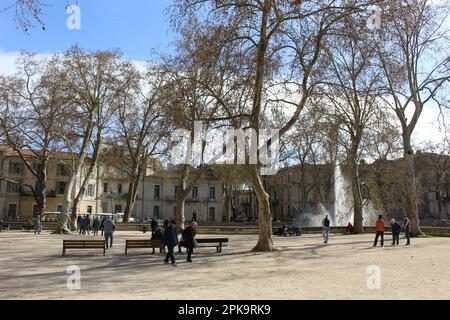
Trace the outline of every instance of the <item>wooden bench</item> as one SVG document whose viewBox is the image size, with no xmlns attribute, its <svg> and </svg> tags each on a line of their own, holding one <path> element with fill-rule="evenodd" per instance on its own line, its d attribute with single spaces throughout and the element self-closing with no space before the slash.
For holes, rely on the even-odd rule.
<svg viewBox="0 0 450 320">
<path fill-rule="evenodd" d="M 152 254 L 155 254 L 155 248 L 158 248 L 162 250 L 162 244 L 160 240 L 126 240 L 125 250 L 125 254 L 126 256 L 128 252 L 128 248 L 151 248 L 153 249 Z"/>
<path fill-rule="evenodd" d="M 103 249 L 103 255 L 105 255 L 106 241 L 104 240 L 63 240 L 63 250 L 62 254 L 64 257 L 66 250 L 67 249 Z"/>
<path fill-rule="evenodd" d="M 222 251 L 222 247 L 225 247 L 229 240 L 228 238 L 210 238 L 208 239 L 196 239 L 197 243 L 198 243 L 198 247 L 215 247 L 217 253 L 221 253 Z M 181 243 L 177 246 L 179 247 L 179 252 L 181 252 L 181 247 L 185 247 L 184 242 L 179 242 Z"/>
</svg>

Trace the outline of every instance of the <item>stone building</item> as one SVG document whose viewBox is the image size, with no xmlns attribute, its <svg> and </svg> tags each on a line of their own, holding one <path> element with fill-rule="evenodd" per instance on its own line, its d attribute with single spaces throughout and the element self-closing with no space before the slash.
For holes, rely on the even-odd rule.
<svg viewBox="0 0 450 320">
<path fill-rule="evenodd" d="M 180 182 L 180 173 L 175 167 L 162 171 L 146 176 L 141 183 L 139 188 L 137 200 L 133 210 L 132 216 L 138 219 L 149 217 L 153 217 L 164 220 L 176 217 L 176 199 Z M 214 223 L 222 221 L 224 212 L 223 206 L 222 187 L 222 183 L 214 174 L 212 170 L 207 170 L 199 179 L 190 193 L 185 202 L 185 217 L 187 222 L 193 219 L 199 222 L 207 222 Z"/>
</svg>

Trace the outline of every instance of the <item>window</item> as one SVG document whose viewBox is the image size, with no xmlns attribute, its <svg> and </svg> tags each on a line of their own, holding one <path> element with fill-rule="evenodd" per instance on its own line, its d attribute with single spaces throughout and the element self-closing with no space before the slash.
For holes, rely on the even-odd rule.
<svg viewBox="0 0 450 320">
<path fill-rule="evenodd" d="M 211 221 L 215 221 L 215 209 L 214 207 L 210 207 L 209 210 L 208 220 Z"/>
<path fill-rule="evenodd" d="M 194 187 L 192 191 L 192 198 L 194 199 L 198 199 L 198 187 Z"/>
<path fill-rule="evenodd" d="M 176 186 L 174 188 L 174 197 L 176 198 L 178 196 L 178 192 L 179 188 L 180 187 Z"/>
<path fill-rule="evenodd" d="M 87 186 L 86 195 L 86 196 L 91 197 L 95 196 L 94 195 L 94 185 L 90 184 Z"/>
<path fill-rule="evenodd" d="M 195 211 L 193 211 L 192 217 L 192 221 L 198 222 L 197 221 L 197 212 Z"/>
<path fill-rule="evenodd" d="M 160 185 L 155 185 L 154 190 L 154 197 L 155 199 L 159 199 L 160 197 Z"/>
<path fill-rule="evenodd" d="M 92 214 L 92 206 L 87 206 L 87 212 L 88 214 Z"/>
<path fill-rule="evenodd" d="M 160 217 L 160 207 L 158 206 L 154 206 L 153 210 L 153 214 L 154 218 L 155 218 L 159 219 Z"/>
<path fill-rule="evenodd" d="M 103 183 L 103 191 L 104 193 L 108 193 L 108 183 Z"/>
<path fill-rule="evenodd" d="M 118 184 L 117 189 L 118 187 L 117 191 L 118 189 L 118 194 L 122 194 L 122 184 Z"/>
<path fill-rule="evenodd" d="M 115 205 L 115 212 L 113 213 L 122 213 L 122 206 L 120 205 Z"/>
<path fill-rule="evenodd" d="M 103 202 L 102 205 L 102 213 L 107 213 L 108 211 L 108 204 L 107 202 Z"/>
<path fill-rule="evenodd" d="M 63 181 L 59 181 L 57 182 L 57 186 L 56 188 L 59 195 L 61 195 L 65 193 L 66 185 L 67 183 Z"/>
<path fill-rule="evenodd" d="M 62 205 L 57 205 L 57 207 L 56 212 L 60 212 L 61 214 L 62 210 Z"/>
<path fill-rule="evenodd" d="M 177 208 L 175 205 L 173 212 L 173 217 L 176 217 L 177 215 Z"/>
<path fill-rule="evenodd" d="M 17 204 L 9 204 L 8 209 L 8 215 L 9 217 L 14 218 L 17 216 L 17 211 L 18 207 Z"/>
<path fill-rule="evenodd" d="M 57 175 L 60 176 L 67 176 L 69 175 L 68 168 L 64 165 L 57 165 Z"/>
<path fill-rule="evenodd" d="M 216 198 L 215 191 L 215 187 L 211 187 L 210 190 L 210 199 L 214 199 Z"/>
<path fill-rule="evenodd" d="M 9 173 L 14 174 L 22 174 L 24 171 L 24 165 L 21 163 L 10 162 L 9 165 Z"/>
<path fill-rule="evenodd" d="M 8 180 L 7 185 L 7 193 L 19 193 L 20 191 L 20 185 L 16 183 L 10 182 Z"/>
</svg>

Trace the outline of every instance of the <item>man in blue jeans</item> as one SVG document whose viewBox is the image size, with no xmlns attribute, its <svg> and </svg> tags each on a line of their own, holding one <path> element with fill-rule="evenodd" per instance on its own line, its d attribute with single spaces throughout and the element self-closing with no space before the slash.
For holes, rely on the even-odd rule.
<svg viewBox="0 0 450 320">
<path fill-rule="evenodd" d="M 322 219 L 323 235 L 325 245 L 327 243 L 328 243 L 329 234 L 330 228 L 330 221 L 328 217 L 328 215 L 327 214 L 323 220 Z"/>
<path fill-rule="evenodd" d="M 104 221 L 103 225 L 104 229 L 104 235 L 106 242 L 106 248 L 109 249 L 113 244 L 113 234 L 115 229 L 115 225 L 113 221 L 112 221 L 110 217 L 109 217 Z M 108 243 L 108 239 L 109 241 L 109 246 Z"/>
</svg>

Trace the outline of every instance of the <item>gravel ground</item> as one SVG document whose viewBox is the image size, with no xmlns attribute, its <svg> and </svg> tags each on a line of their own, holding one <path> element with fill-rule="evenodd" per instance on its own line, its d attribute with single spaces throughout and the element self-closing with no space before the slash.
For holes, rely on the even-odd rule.
<svg viewBox="0 0 450 320">
<path fill-rule="evenodd" d="M 450 238 L 412 239 L 412 246 L 406 248 L 404 239 L 399 247 L 391 246 L 389 235 L 384 247 L 372 248 L 373 234 L 351 236 L 331 235 L 329 244 L 324 245 L 320 234 L 284 238 L 274 237 L 275 245 L 280 250 L 270 253 L 250 253 L 258 237 L 251 235 L 237 235 L 219 236 L 230 238 L 230 244 L 218 255 L 213 248 L 198 248 L 193 256 L 194 264 L 185 263 L 185 254 L 177 255 L 178 263 L 176 267 L 162 264 L 164 257 L 160 254 L 150 255 L 148 249 L 131 249 L 128 256 L 123 255 L 125 239 L 138 239 L 150 236 L 135 232 L 117 232 L 114 247 L 103 256 L 101 250 L 69 250 L 66 257 L 62 257 L 62 239 L 74 238 L 81 239 L 77 236 L 62 236 L 45 233 L 40 236 L 21 232 L 1 232 L 0 237 L 0 299 L 146 299 L 173 300 L 177 299 L 198 300 L 211 299 L 215 300 L 310 299 L 450 299 Z M 81 271 L 80 289 L 69 289 L 67 283 L 71 284 L 67 268 L 71 266 L 78 266 Z M 379 270 L 380 278 L 375 278 Z"/>
</svg>

